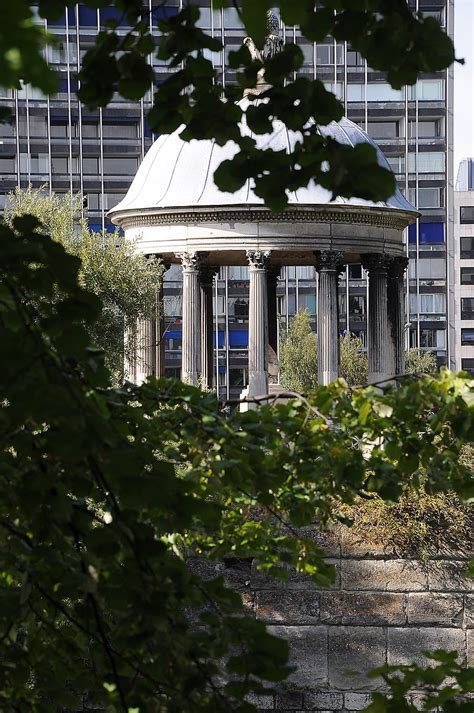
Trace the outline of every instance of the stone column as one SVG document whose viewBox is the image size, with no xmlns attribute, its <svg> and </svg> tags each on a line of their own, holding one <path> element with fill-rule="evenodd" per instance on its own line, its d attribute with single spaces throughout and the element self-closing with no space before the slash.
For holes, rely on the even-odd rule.
<svg viewBox="0 0 474 713">
<path fill-rule="evenodd" d="M 142 384 L 148 376 L 154 375 L 156 343 L 155 320 L 151 319 L 137 320 L 136 353 L 135 380 L 136 384 Z"/>
<path fill-rule="evenodd" d="M 404 338 L 405 312 L 404 279 L 404 275 L 409 262 L 407 257 L 403 256 L 398 256 L 390 259 L 388 266 L 387 301 L 388 303 L 388 316 L 393 356 L 393 370 L 396 375 L 402 375 L 405 371 L 405 349 Z"/>
<path fill-rule="evenodd" d="M 213 279 L 218 270 L 216 267 L 202 266 L 199 273 L 201 309 L 201 380 L 203 387 L 212 388 L 213 383 L 214 345 L 213 320 Z"/>
<path fill-rule="evenodd" d="M 260 396 L 268 393 L 267 362 L 268 329 L 267 296 L 267 287 L 266 274 L 270 252 L 256 251 L 247 251 L 246 255 L 249 263 L 250 292 L 249 297 L 249 334 L 248 357 L 249 379 L 248 396 Z"/>
<path fill-rule="evenodd" d="M 339 338 L 338 277 L 344 253 L 337 251 L 322 251 L 316 254 L 316 268 L 319 274 L 318 302 L 317 309 L 318 341 L 318 384 L 327 385 L 336 380 L 339 374 Z"/>
<path fill-rule="evenodd" d="M 177 256 L 181 258 L 183 283 L 182 296 L 182 382 L 198 386 L 201 367 L 201 328 L 199 273 L 199 257 L 197 253 L 183 253 Z"/>
<path fill-rule="evenodd" d="M 380 254 L 368 254 L 362 256 L 362 264 L 369 274 L 368 337 L 368 383 L 374 383 L 387 380 L 394 376 L 394 355 L 390 333 L 388 317 L 388 281 L 387 276 L 388 260 L 387 256 Z"/>
<path fill-rule="evenodd" d="M 277 315 L 277 282 L 280 275 L 281 267 L 277 266 L 267 270 L 267 310 L 268 332 L 268 341 L 269 345 L 276 355 L 278 352 L 278 338 Z"/>
<path fill-rule="evenodd" d="M 155 336 L 155 342 L 156 346 L 155 353 L 155 374 L 157 378 L 163 377 L 165 374 L 165 331 L 164 308 L 163 289 L 164 291 L 164 273 L 170 268 L 169 264 L 164 264 L 164 268 L 159 288 L 157 289 L 156 296 Z"/>
</svg>

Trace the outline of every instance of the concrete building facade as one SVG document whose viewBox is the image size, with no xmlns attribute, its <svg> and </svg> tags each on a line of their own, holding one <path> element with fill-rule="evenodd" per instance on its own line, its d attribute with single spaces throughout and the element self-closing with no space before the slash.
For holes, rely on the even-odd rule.
<svg viewBox="0 0 474 713">
<path fill-rule="evenodd" d="M 456 369 L 463 369 L 474 375 L 474 159 L 465 159 L 460 165 L 454 198 L 454 261 L 455 299 Z"/>
<path fill-rule="evenodd" d="M 440 362 L 454 367 L 454 288 L 451 262 L 453 256 L 452 147 L 452 70 L 422 76 L 416 86 L 394 91 L 380 72 L 374 72 L 350 46 L 329 40 L 313 45 L 301 37 L 296 27 L 282 27 L 283 38 L 301 45 L 305 59 L 300 73 L 319 78 L 342 99 L 347 117 L 362 127 L 382 148 L 406 197 L 421 210 L 422 216 L 406 233 L 406 253 L 410 260 L 407 283 L 405 337 L 407 345 L 433 350 Z M 115 12 L 113 8 L 95 11 L 78 4 L 70 8 L 66 16 L 47 27 L 58 37 L 58 45 L 47 50 L 47 59 L 60 72 L 60 92 L 50 99 L 28 86 L 14 92 L 3 91 L 2 100 L 13 109 L 14 122 L 0 127 L 0 168 L 2 175 L 0 205 L 15 186 L 42 185 L 57 193 L 82 192 L 91 228 L 112 230 L 105 214 L 124 197 L 139 165 L 155 138 L 145 120 L 152 98 L 151 90 L 141 102 L 129 103 L 116 96 L 106 109 L 88 113 L 75 97 L 80 60 L 102 26 Z M 248 267 L 221 268 L 214 281 L 214 373 L 221 397 L 236 396 L 247 383 L 248 309 Z M 289 266 L 282 273 L 277 284 L 278 330 L 286 329 L 296 310 L 308 308 L 317 331 L 317 279 L 313 266 Z M 366 324 L 368 284 L 362 265 L 350 265 L 339 279 L 339 332 L 352 331 L 366 343 Z M 222 40 L 225 50 L 211 56 L 223 84 L 235 79 L 226 61 L 229 51 L 240 46 L 244 33 L 234 9 L 214 10 L 211 0 L 199 0 L 202 28 Z M 172 267 L 166 275 L 165 294 L 166 325 L 163 337 L 166 347 L 166 374 L 179 375 L 181 368 L 182 331 L 181 280 L 180 268 Z M 435 16 L 452 36 L 455 0 L 412 0 L 412 10 Z M 178 11 L 182 0 L 144 0 L 153 32 L 158 33 L 157 23 L 162 17 Z M 158 80 L 169 75 L 170 69 L 153 58 Z"/>
</svg>

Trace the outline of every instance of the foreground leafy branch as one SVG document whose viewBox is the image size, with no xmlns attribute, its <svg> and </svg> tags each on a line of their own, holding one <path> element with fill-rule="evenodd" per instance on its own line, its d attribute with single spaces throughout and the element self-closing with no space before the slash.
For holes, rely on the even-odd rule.
<svg viewBox="0 0 474 713">
<path fill-rule="evenodd" d="M 324 585 L 333 575 L 314 542 L 300 533 L 299 527 L 331 520 L 334 502 L 350 502 L 375 493 L 388 500 L 397 498 L 406 483 L 423 481 L 427 492 L 454 490 L 463 500 L 473 494 L 469 468 L 458 459 L 464 442 L 473 439 L 472 381 L 447 373 L 404 384 L 399 390 L 349 389 L 342 381 L 316 391 L 313 397 L 239 414 L 223 415 L 214 396 L 172 380 L 152 380 L 140 387 L 130 384 L 112 390 L 101 353 L 90 346 L 86 327 L 99 315 L 99 300 L 78 286 L 79 260 L 42 233 L 37 220 L 27 216 L 0 227 L 0 389 L 0 531 L 0 698 L 2 710 L 56 711 L 58 705 L 77 706 L 80 699 L 109 705 L 109 711 L 252 711 L 244 696 L 266 684 L 284 680 L 288 672 L 286 643 L 268 634 L 262 623 L 242 615 L 240 598 L 226 587 L 223 579 L 202 579 L 187 566 L 188 556 L 255 558 L 261 569 L 284 579 L 291 567 Z"/>
</svg>

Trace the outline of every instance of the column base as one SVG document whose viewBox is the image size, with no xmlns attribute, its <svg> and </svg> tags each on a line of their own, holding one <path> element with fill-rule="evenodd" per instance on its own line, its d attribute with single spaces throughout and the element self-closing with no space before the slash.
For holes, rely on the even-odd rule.
<svg viewBox="0 0 474 713">
<path fill-rule="evenodd" d="M 383 373 L 376 372 L 374 373 L 368 373 L 368 381 L 369 385 L 371 384 L 375 384 L 379 382 L 385 382 L 388 384 L 391 380 L 393 382 L 394 374 L 389 372 Z"/>
<path fill-rule="evenodd" d="M 262 396 L 268 394 L 268 380 L 266 374 L 259 374 L 250 376 L 249 377 L 248 396 Z"/>
<path fill-rule="evenodd" d="M 318 381 L 319 385 L 326 386 L 338 379 L 339 375 L 337 371 L 331 371 L 323 370 L 325 371 L 320 371 L 318 377 Z"/>
</svg>

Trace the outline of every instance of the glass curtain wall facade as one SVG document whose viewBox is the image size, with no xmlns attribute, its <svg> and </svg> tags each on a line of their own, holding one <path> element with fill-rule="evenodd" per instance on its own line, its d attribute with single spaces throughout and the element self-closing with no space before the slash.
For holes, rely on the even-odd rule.
<svg viewBox="0 0 474 713">
<path fill-rule="evenodd" d="M 381 147 L 387 157 L 403 192 L 422 213 L 422 218 L 407 231 L 407 255 L 411 259 L 407 279 L 407 310 L 406 345 L 434 351 L 440 363 L 454 364 L 454 338 L 453 283 L 450 266 L 453 222 L 452 195 L 452 71 L 423 75 L 415 86 L 400 90 L 391 89 L 382 73 L 371 70 L 361 56 L 347 45 L 329 40 L 315 45 L 303 39 L 296 27 L 282 27 L 283 39 L 300 44 L 305 59 L 300 73 L 320 79 L 344 102 L 346 115 L 369 133 Z M 81 192 L 90 225 L 95 230 L 113 230 L 105 213 L 125 195 L 139 164 L 155 137 L 147 126 L 146 114 L 152 100 L 152 89 L 140 103 L 130 103 L 116 96 L 106 109 L 88 113 L 75 97 L 80 60 L 107 19 L 117 16 L 115 9 L 93 10 L 77 4 L 60 20 L 46 27 L 58 37 L 58 45 L 47 50 L 47 59 L 60 73 L 59 94 L 47 99 L 37 90 L 27 86 L 13 93 L 2 89 L 2 100 L 12 108 L 13 123 L 0 125 L 0 207 L 11 189 L 31 184 L 56 193 Z M 248 275 L 245 268 L 230 266 L 221 270 L 215 281 L 215 373 L 221 396 L 228 397 L 238 394 L 247 381 L 246 353 L 248 334 Z M 317 282 L 314 268 L 283 268 L 277 289 L 280 331 L 286 329 L 295 311 L 308 308 L 316 331 Z M 201 9 L 200 26 L 223 41 L 224 50 L 211 56 L 222 83 L 234 82 L 234 74 L 227 66 L 228 52 L 240 46 L 244 35 L 235 9 L 213 10 L 212 1 L 196 0 Z M 340 332 L 350 331 L 366 342 L 367 285 L 363 269 L 357 264 L 340 276 Z M 166 347 L 166 374 L 179 376 L 181 351 L 181 309 L 179 268 L 172 267 L 165 277 Z M 454 0 L 411 0 L 412 10 L 435 16 L 450 35 L 453 31 Z M 181 0 L 143 0 L 154 32 L 158 32 L 157 23 L 162 17 L 177 12 Z M 151 56 L 160 82 L 171 70 Z"/>
</svg>

